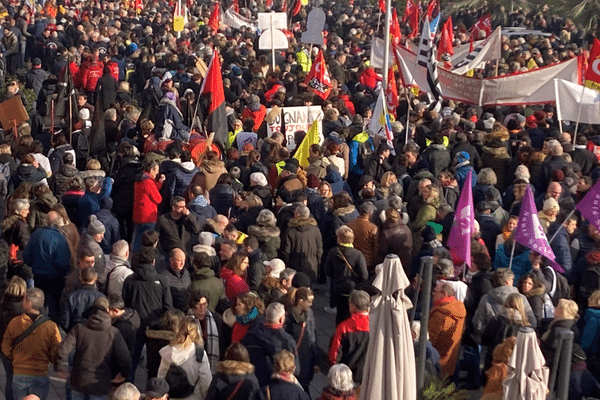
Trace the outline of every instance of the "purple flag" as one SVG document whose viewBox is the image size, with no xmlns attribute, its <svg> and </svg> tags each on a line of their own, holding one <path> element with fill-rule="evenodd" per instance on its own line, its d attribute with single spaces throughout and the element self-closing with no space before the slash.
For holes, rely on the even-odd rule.
<svg viewBox="0 0 600 400">
<path fill-rule="evenodd" d="M 470 266 L 471 260 L 471 234 L 475 228 L 475 224 L 471 182 L 472 180 L 472 168 L 468 173 L 467 177 L 463 186 L 456 210 L 454 223 L 451 229 L 447 243 L 454 256 L 464 263 Z"/>
<path fill-rule="evenodd" d="M 537 211 L 530 185 L 528 185 L 522 202 L 518 224 L 514 231 L 514 240 L 517 242 L 547 258 L 555 263 L 555 256 L 549 244 L 546 236 L 540 223 L 537 215 Z"/>
<path fill-rule="evenodd" d="M 600 230 L 600 181 L 598 181 L 589 191 L 583 199 L 578 203 L 576 207 L 587 220 L 595 227 Z"/>
</svg>

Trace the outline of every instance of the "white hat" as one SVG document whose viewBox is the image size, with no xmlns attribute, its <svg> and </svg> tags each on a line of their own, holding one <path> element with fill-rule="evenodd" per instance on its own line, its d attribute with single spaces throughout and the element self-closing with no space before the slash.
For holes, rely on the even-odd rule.
<svg viewBox="0 0 600 400">
<path fill-rule="evenodd" d="M 271 277 L 279 279 L 279 276 L 282 271 L 286 268 L 285 264 L 281 259 L 275 258 L 270 261 L 264 261 L 264 265 L 266 265 L 269 269 L 267 275 Z"/>
</svg>

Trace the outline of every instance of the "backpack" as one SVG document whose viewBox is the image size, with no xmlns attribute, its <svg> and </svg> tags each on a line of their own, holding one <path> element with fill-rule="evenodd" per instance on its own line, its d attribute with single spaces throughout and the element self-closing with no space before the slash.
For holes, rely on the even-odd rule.
<svg viewBox="0 0 600 400">
<path fill-rule="evenodd" d="M 544 294 L 543 315 L 543 319 L 545 319 L 550 320 L 554 318 L 555 307 L 552 299 L 548 293 Z"/>
<path fill-rule="evenodd" d="M 165 379 L 170 388 L 169 393 L 169 398 L 184 398 L 193 394 L 196 382 L 191 383 L 187 374 L 181 366 L 173 363 L 169 367 L 166 374 Z M 196 345 L 196 352 L 195 356 L 198 363 L 201 363 L 204 355 L 204 347 Z"/>
<path fill-rule="evenodd" d="M 364 142 L 359 143 L 358 156 L 358 164 L 360 167 L 364 167 L 373 153 L 374 151 L 371 139 L 371 137 Z"/>
<path fill-rule="evenodd" d="M 11 175 L 10 165 L 10 161 L 5 163 L 0 163 L 0 173 L 4 176 L 7 181 L 10 179 Z"/>
<path fill-rule="evenodd" d="M 551 289 L 549 292 L 549 296 L 551 299 L 554 306 L 557 307 L 558 303 L 561 298 L 570 298 L 571 294 L 570 291 L 570 287 L 567 279 L 562 274 L 558 273 L 551 267 L 547 265 L 547 269 L 552 276 L 552 284 Z"/>
</svg>

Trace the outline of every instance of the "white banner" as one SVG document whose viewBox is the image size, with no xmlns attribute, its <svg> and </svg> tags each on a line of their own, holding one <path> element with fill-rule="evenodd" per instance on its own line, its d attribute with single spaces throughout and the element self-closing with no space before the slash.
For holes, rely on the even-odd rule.
<svg viewBox="0 0 600 400">
<path fill-rule="evenodd" d="M 513 105 L 551 102 L 555 99 L 553 78 L 558 78 L 573 82 L 577 82 L 577 59 L 574 58 L 561 63 L 519 74 L 494 78 L 480 79 L 458 75 L 450 71 L 438 67 L 438 77 L 442 90 L 442 97 L 478 105 Z M 423 89 L 428 87 L 426 79 L 426 68 L 419 66 L 416 62 L 416 54 L 399 46 L 397 49 L 403 61 L 401 67 L 404 78 L 412 77 L 414 84 Z"/>
<path fill-rule="evenodd" d="M 239 29 L 245 27 L 249 27 L 256 32 L 257 28 L 257 23 L 250 20 L 244 17 L 235 11 L 231 7 L 225 11 L 223 18 L 223 23 L 228 26 L 232 28 Z"/>
<path fill-rule="evenodd" d="M 370 66 L 374 68 L 383 68 L 384 62 L 385 43 L 384 39 L 373 36 L 372 40 L 371 49 L 371 54 L 370 59 L 371 63 Z M 388 65 L 391 67 L 393 63 L 393 58 L 390 54 Z M 390 46 L 390 51 L 392 50 L 392 46 Z"/>
<path fill-rule="evenodd" d="M 600 92 L 583 86 L 578 84 L 560 79 L 554 79 L 557 116 L 558 120 L 576 121 L 581 104 L 581 112 L 579 120 L 580 123 L 595 124 L 600 124 Z"/>
<path fill-rule="evenodd" d="M 453 72 L 460 75 L 464 74 L 470 70 L 477 67 L 481 63 L 486 61 L 499 59 L 501 56 L 500 52 L 501 48 L 501 30 L 498 26 L 495 31 L 486 40 L 474 47 L 473 52 L 469 53 L 464 59 L 453 63 L 454 68 Z"/>
<path fill-rule="evenodd" d="M 294 140 L 294 133 L 297 131 L 303 131 L 307 132 L 315 120 L 319 121 L 323 121 L 323 112 L 321 106 L 306 106 L 304 107 L 285 107 L 281 108 L 281 111 L 272 124 L 267 124 L 267 134 L 269 137 L 276 131 L 282 132 L 282 125 L 285 125 L 285 130 L 284 134 L 286 138 L 288 149 L 293 150 L 296 148 L 296 144 Z M 322 139 L 322 124 L 318 124 L 318 129 L 319 135 Z M 267 116 L 271 110 L 272 109 L 267 109 Z"/>
</svg>

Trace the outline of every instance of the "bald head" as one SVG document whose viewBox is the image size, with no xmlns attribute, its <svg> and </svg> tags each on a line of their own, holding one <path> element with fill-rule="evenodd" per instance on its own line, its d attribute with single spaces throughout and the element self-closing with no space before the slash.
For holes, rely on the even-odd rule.
<svg viewBox="0 0 600 400">
<path fill-rule="evenodd" d="M 182 271 L 185 265 L 186 255 L 184 251 L 178 248 L 175 248 L 171 250 L 169 259 L 170 267 L 175 271 Z"/>
<path fill-rule="evenodd" d="M 557 182 L 552 182 L 548 187 L 547 193 L 548 197 L 551 197 L 557 200 L 559 199 L 562 193 L 562 186 Z"/>
<path fill-rule="evenodd" d="M 47 214 L 46 218 L 46 222 L 47 226 L 56 227 L 60 226 L 63 224 L 63 220 L 59 213 L 55 211 L 51 211 Z"/>
</svg>

